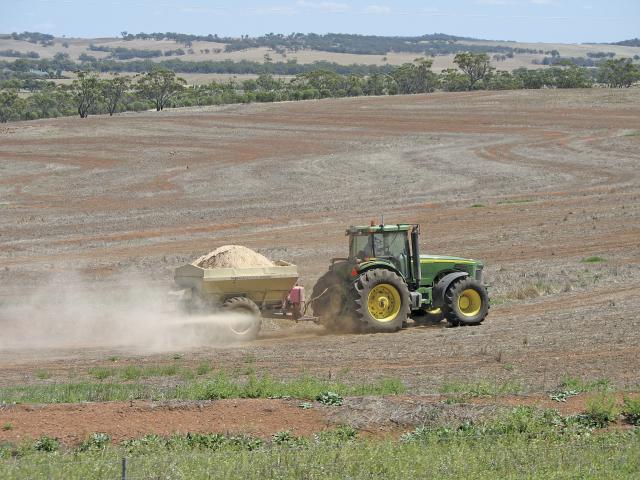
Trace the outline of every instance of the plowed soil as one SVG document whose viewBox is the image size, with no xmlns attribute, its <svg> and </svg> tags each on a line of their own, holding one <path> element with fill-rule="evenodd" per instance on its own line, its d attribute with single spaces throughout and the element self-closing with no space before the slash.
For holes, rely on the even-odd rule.
<svg viewBox="0 0 640 480">
<path fill-rule="evenodd" d="M 436 394 L 445 382 L 520 382 L 524 392 L 541 394 L 555 388 L 565 376 L 604 378 L 620 390 L 638 388 L 640 365 L 640 113 L 640 90 L 595 90 L 484 92 L 330 100 L 178 110 L 103 117 L 53 119 L 11 124 L 0 129 L 0 306 L 28 300 L 32 291 L 53 276 L 69 286 L 123 289 L 122 279 L 133 275 L 168 290 L 173 269 L 225 243 L 243 244 L 275 260 L 281 258 L 298 264 L 302 282 L 309 290 L 332 258 L 345 255 L 344 227 L 384 217 L 386 222 L 414 222 L 423 224 L 422 249 L 430 253 L 452 254 L 484 260 L 494 305 L 486 322 L 477 328 L 413 327 L 392 335 L 329 335 L 316 325 L 273 323 L 256 342 L 238 346 L 219 346 L 184 352 L 181 362 L 194 365 L 206 359 L 216 368 L 237 369 L 251 356 L 253 369 L 283 379 L 303 372 L 362 380 L 396 375 L 416 394 Z M 116 348 L 82 348 L 69 349 L 6 349 L 0 352 L 0 385 L 37 384 L 86 377 L 88 368 L 106 363 L 116 354 L 123 365 L 169 362 L 167 353 L 151 354 Z M 53 377 L 40 379 L 36 372 L 44 369 Z M 93 431 L 111 420 L 99 418 Z"/>
</svg>

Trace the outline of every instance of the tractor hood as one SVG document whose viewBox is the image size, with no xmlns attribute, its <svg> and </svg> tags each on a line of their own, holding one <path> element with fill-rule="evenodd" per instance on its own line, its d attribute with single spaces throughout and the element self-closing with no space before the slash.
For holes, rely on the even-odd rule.
<svg viewBox="0 0 640 480">
<path fill-rule="evenodd" d="M 471 259 L 452 256 L 436 255 L 420 255 L 420 263 L 446 263 L 469 264 L 474 264 L 482 266 L 482 262 L 475 260 Z"/>
</svg>

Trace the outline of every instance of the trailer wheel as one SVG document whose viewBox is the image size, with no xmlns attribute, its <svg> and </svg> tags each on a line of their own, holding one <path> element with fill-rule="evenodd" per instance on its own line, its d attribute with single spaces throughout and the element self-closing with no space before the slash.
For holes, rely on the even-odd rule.
<svg viewBox="0 0 640 480">
<path fill-rule="evenodd" d="M 407 320 L 410 310 L 409 290 L 403 279 L 392 271 L 384 269 L 374 269 L 366 272 L 359 277 L 354 284 L 353 291 L 355 297 L 356 313 L 365 331 L 374 332 L 389 332 L 399 330 Z"/>
<path fill-rule="evenodd" d="M 252 340 L 256 338 L 261 328 L 261 313 L 259 308 L 251 299 L 244 297 L 234 297 L 225 301 L 222 306 L 225 310 L 232 312 L 244 314 L 230 320 L 229 329 L 236 339 L 243 340 Z"/>
<path fill-rule="evenodd" d="M 451 326 L 468 325 L 475 325 L 479 324 L 484 320 L 488 313 L 489 305 L 489 299 L 485 286 L 473 278 L 466 277 L 454 283 L 450 286 L 445 295 L 445 307 L 446 316 Z"/>
</svg>

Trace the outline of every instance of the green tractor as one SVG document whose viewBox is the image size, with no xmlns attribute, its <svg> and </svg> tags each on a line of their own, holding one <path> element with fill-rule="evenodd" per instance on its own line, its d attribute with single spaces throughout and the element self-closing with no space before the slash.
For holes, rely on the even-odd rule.
<svg viewBox="0 0 640 480">
<path fill-rule="evenodd" d="M 472 325 L 480 324 L 488 315 L 489 299 L 483 280 L 483 265 L 480 261 L 448 256 L 420 255 L 419 250 L 420 225 L 403 224 L 385 225 L 351 226 L 345 233 L 349 238 L 349 258 L 333 258 L 329 269 L 317 282 L 312 293 L 312 307 L 321 324 L 334 331 L 386 332 L 395 331 L 405 326 L 410 316 L 418 325 L 438 322 L 445 318 L 451 326 Z"/>
</svg>

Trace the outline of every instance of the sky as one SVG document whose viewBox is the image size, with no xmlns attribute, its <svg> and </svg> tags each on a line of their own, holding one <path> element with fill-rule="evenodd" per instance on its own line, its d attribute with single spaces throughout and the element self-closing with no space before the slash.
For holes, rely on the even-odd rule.
<svg viewBox="0 0 640 480">
<path fill-rule="evenodd" d="M 396 1 L 376 0 L 284 0 L 250 1 L 184 0 L 0 0 L 0 33 L 35 31 L 70 37 L 117 37 L 122 32 L 174 32 L 198 34 L 217 34 L 221 36 L 259 35 L 267 33 L 348 33 L 410 36 L 431 33 L 441 33 L 487 39 L 529 42 L 570 43 L 608 42 L 640 37 L 640 0 L 439 0 L 429 1 L 407 0 Z"/>
</svg>

